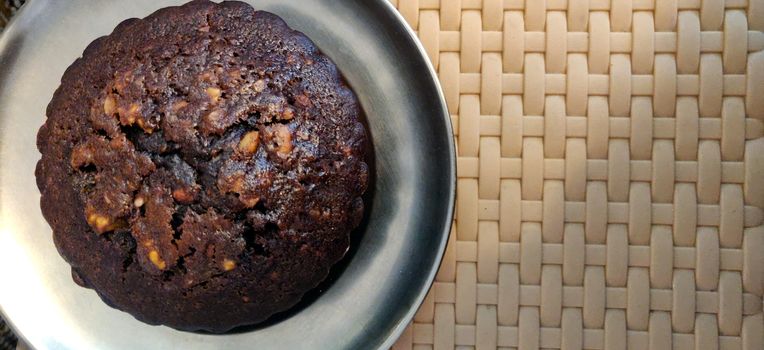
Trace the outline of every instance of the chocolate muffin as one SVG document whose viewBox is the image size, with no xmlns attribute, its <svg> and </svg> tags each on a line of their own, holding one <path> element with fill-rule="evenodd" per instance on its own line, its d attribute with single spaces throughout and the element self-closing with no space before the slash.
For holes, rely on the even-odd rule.
<svg viewBox="0 0 764 350">
<path fill-rule="evenodd" d="M 37 144 L 42 156 L 36 171 L 42 211 L 53 230 L 53 238 L 60 253 L 71 266 L 75 282 L 95 290 L 106 303 L 148 323 L 167 325 L 178 329 L 223 332 L 237 326 L 259 323 L 273 314 L 290 308 L 327 276 L 329 270 L 348 250 L 350 233 L 361 221 L 368 171 L 364 153 L 366 138 L 356 97 L 344 83 L 334 64 L 303 34 L 289 28 L 279 17 L 238 2 L 194 1 L 179 7 L 164 8 L 145 18 L 124 20 L 110 35 L 95 40 L 67 70 L 47 109 L 47 120 L 39 131 Z"/>
</svg>

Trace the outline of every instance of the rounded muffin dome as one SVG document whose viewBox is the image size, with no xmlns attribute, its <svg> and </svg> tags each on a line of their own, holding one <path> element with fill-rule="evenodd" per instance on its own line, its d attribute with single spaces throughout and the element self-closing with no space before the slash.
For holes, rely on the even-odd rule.
<svg viewBox="0 0 764 350">
<path fill-rule="evenodd" d="M 361 221 L 368 174 L 364 153 L 366 138 L 356 97 L 343 82 L 334 64 L 304 35 L 289 28 L 279 17 L 238 2 L 194 1 L 182 6 L 162 9 L 143 19 L 130 19 L 120 24 L 112 34 L 95 40 L 67 71 L 47 110 L 48 119 L 38 133 L 38 147 L 42 155 L 36 172 L 43 214 L 52 227 L 55 243 L 62 256 L 71 264 L 75 281 L 96 291 L 105 302 L 150 324 L 163 324 L 183 330 L 226 331 L 237 326 L 256 323 L 290 307 L 326 277 L 331 266 L 341 259 L 348 249 L 350 233 Z"/>
</svg>

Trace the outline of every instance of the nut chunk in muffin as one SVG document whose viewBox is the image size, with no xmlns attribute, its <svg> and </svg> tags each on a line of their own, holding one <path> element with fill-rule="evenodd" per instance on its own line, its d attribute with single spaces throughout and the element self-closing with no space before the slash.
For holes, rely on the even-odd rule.
<svg viewBox="0 0 764 350">
<path fill-rule="evenodd" d="M 47 120 L 38 133 L 38 147 L 42 155 L 36 172 L 43 214 L 53 229 L 53 237 L 60 254 L 71 264 L 75 281 L 96 291 L 105 302 L 143 321 L 188 330 L 226 331 L 237 326 L 254 324 L 290 307 L 326 277 L 329 270 L 348 250 L 350 232 L 358 226 L 363 212 L 362 196 L 367 187 L 368 169 L 365 159 L 366 135 L 356 97 L 343 81 L 334 64 L 302 33 L 292 30 L 278 17 L 240 2 L 193 1 L 182 6 L 165 8 L 143 19 L 130 19 L 120 24 L 111 34 L 93 41 L 65 73 L 47 109 Z"/>
</svg>

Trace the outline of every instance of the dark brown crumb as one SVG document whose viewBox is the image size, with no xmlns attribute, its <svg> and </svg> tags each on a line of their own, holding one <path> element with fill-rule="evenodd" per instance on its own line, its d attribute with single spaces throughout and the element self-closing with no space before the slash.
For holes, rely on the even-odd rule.
<svg viewBox="0 0 764 350">
<path fill-rule="evenodd" d="M 36 172 L 43 213 L 52 227 L 58 252 L 71 264 L 76 283 L 93 288 L 109 304 L 151 324 L 162 324 L 185 330 L 226 331 L 237 326 L 256 323 L 295 304 L 305 292 L 317 285 L 348 249 L 349 233 L 361 219 L 368 172 L 364 157 L 365 130 L 359 120 L 359 109 L 354 94 L 344 85 L 335 66 L 302 34 L 292 30 L 278 17 L 240 2 L 194 1 L 182 6 L 162 9 L 144 19 L 131 19 L 119 24 L 111 35 L 95 40 L 66 72 L 47 110 L 48 119 L 38 133 L 38 147 L 42 155 Z"/>
</svg>

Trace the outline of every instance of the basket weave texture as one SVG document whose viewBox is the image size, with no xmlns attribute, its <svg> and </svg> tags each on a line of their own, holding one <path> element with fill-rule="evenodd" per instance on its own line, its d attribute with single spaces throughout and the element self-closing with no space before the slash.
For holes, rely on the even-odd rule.
<svg viewBox="0 0 764 350">
<path fill-rule="evenodd" d="M 457 212 L 447 252 L 433 287 L 414 320 L 395 345 L 394 349 L 512 349 L 764 349 L 762 297 L 764 290 L 764 57 L 764 0 L 392 0 L 405 19 L 415 29 L 439 75 L 457 136 L 458 152 Z"/>
</svg>

